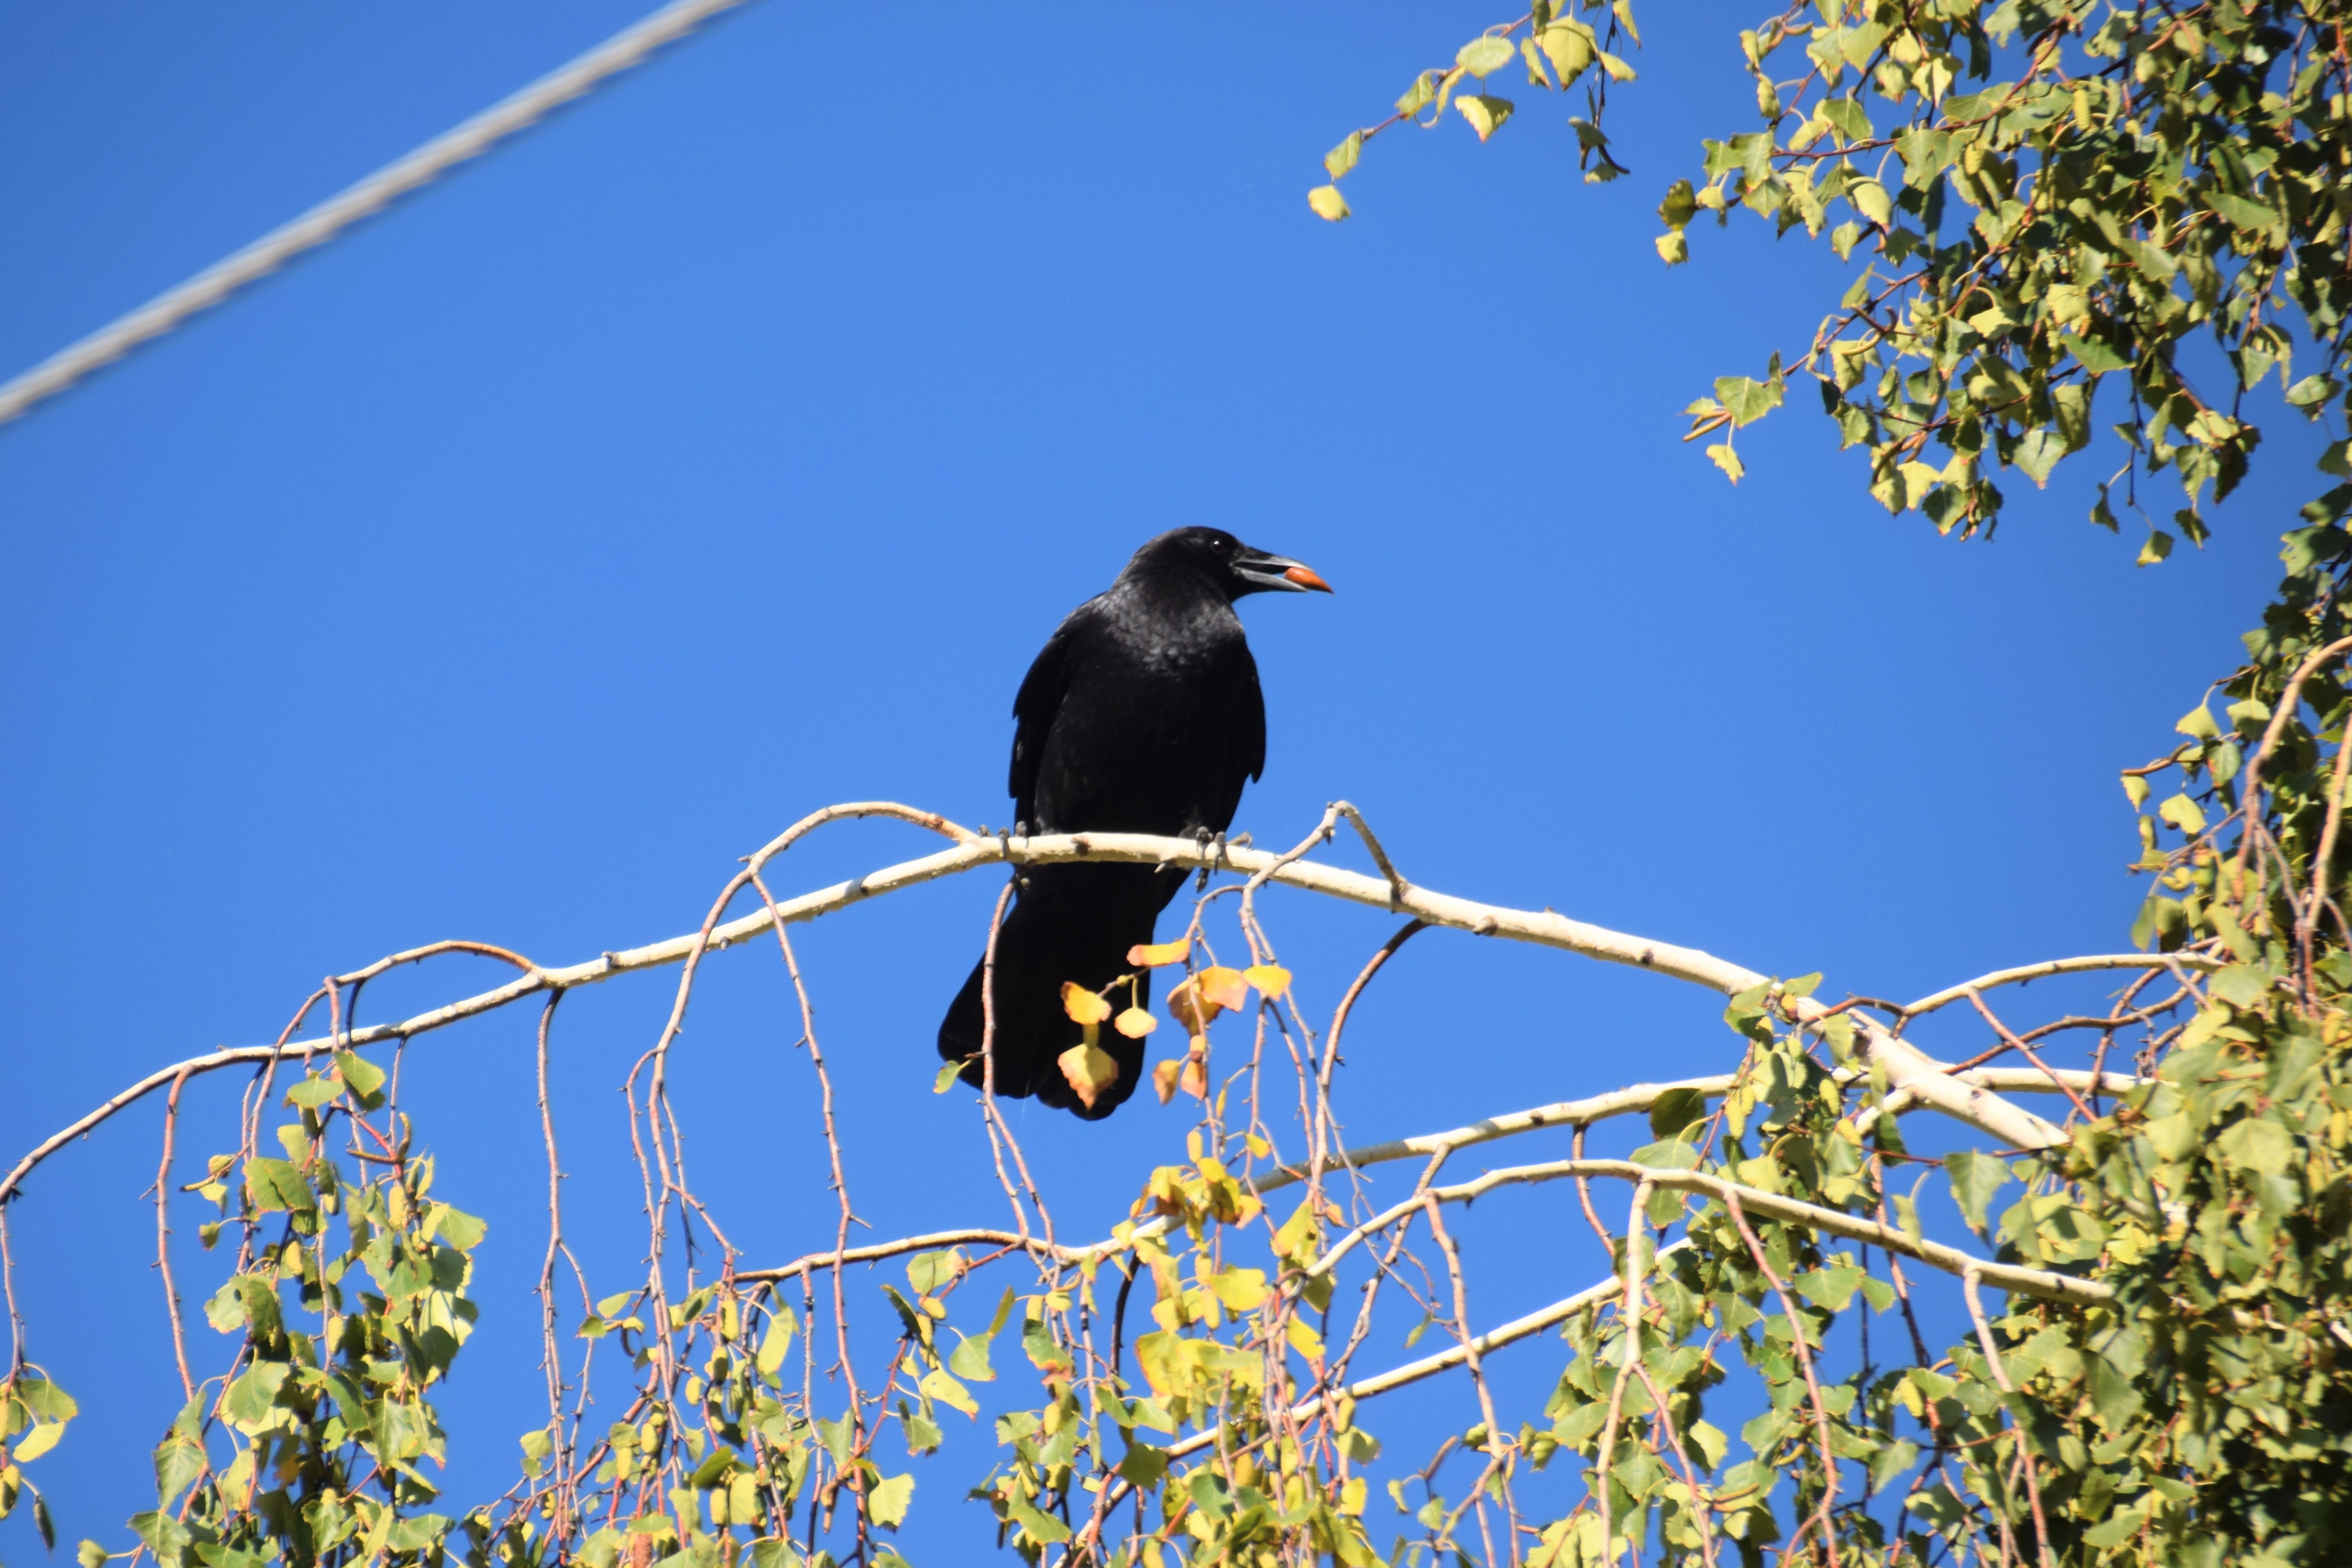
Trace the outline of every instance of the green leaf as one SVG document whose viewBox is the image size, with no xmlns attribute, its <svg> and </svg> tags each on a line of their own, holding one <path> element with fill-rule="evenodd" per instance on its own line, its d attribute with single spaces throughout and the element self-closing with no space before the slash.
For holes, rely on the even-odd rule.
<svg viewBox="0 0 2352 1568">
<path fill-rule="evenodd" d="M 2266 1117 L 2250 1117 L 2234 1122 L 2213 1140 L 2213 1148 L 2232 1164 L 2270 1175 L 2284 1173 L 2294 1153 L 2294 1142 L 2285 1129 Z"/>
<path fill-rule="evenodd" d="M 1870 140 L 1873 132 L 1867 109 L 1852 96 L 1822 101 L 1818 111 L 1839 133 L 1848 142 Z"/>
<path fill-rule="evenodd" d="M 2225 969 L 2213 976 L 2208 984 L 2210 994 L 2242 1011 L 2251 1011 L 2258 1007 L 2269 994 L 2273 977 L 2267 970 L 2255 965 L 2237 964 Z"/>
<path fill-rule="evenodd" d="M 873 1483 L 866 1492 L 867 1517 L 875 1524 L 884 1528 L 895 1530 L 905 1521 L 916 1482 L 914 1475 L 910 1473 Z"/>
<path fill-rule="evenodd" d="M 837 1468 L 845 1470 L 849 1466 L 854 1447 L 855 1426 L 851 1416 L 845 1415 L 840 1418 L 833 1420 L 818 1417 L 814 1422 L 823 1446 Z"/>
<path fill-rule="evenodd" d="M 2027 432 L 2017 443 L 2011 455 L 2011 463 L 2026 473 L 2039 488 L 2043 488 L 2052 470 L 2067 451 L 2067 442 L 2055 431 L 2047 427 L 2037 427 Z"/>
<path fill-rule="evenodd" d="M 1633 1163 L 1653 1169 L 1688 1169 L 1696 1166 L 1698 1161 L 1697 1151 L 1689 1143 L 1677 1139 L 1656 1142 L 1635 1150 L 1630 1157 Z"/>
<path fill-rule="evenodd" d="M 1488 34 L 1465 45 L 1457 52 L 1456 65 L 1474 77 L 1482 79 L 1508 65 L 1516 56 L 1516 48 L 1507 37 Z"/>
<path fill-rule="evenodd" d="M 949 1091 L 959 1079 L 964 1065 L 961 1061 L 950 1061 L 942 1065 L 935 1075 L 933 1093 L 943 1094 Z"/>
<path fill-rule="evenodd" d="M 1070 1538 L 1071 1531 L 1058 1520 L 1040 1512 L 1016 1493 L 1009 1493 L 1003 1499 L 1007 1514 L 1018 1526 L 1030 1542 L 1042 1545 L 1060 1544 Z"/>
<path fill-rule="evenodd" d="M 364 1110 L 374 1110 L 383 1103 L 381 1092 L 387 1077 L 385 1070 L 348 1050 L 337 1052 L 334 1058 L 338 1074 Z"/>
<path fill-rule="evenodd" d="M 949 1369 L 959 1377 L 971 1381 L 988 1382 L 995 1377 L 990 1360 L 991 1334 L 965 1336 L 959 1331 L 959 1342 L 948 1362 Z"/>
<path fill-rule="evenodd" d="M 110 1558 L 105 1547 L 93 1540 L 84 1539 L 79 1543 L 76 1552 L 77 1568 L 101 1568 Z"/>
<path fill-rule="evenodd" d="M 223 1396 L 222 1412 L 225 1418 L 241 1430 L 253 1434 L 269 1423 L 271 1411 L 291 1369 L 286 1363 L 266 1362 L 254 1365 L 229 1385 Z"/>
<path fill-rule="evenodd" d="M 1998 1158 L 1964 1151 L 1947 1155 L 1943 1163 L 1949 1178 L 1954 1197 L 1969 1226 L 1980 1235 L 1984 1234 L 1990 1200 L 2011 1179 L 2006 1163 Z"/>
<path fill-rule="evenodd" d="M 549 1430 L 542 1428 L 523 1434 L 520 1440 L 523 1457 L 523 1465 L 526 1475 L 534 1478 L 541 1474 L 545 1461 L 553 1447 L 553 1437 Z"/>
<path fill-rule="evenodd" d="M 170 1510 L 182 1493 L 203 1474 L 207 1463 L 205 1447 L 199 1438 L 175 1427 L 153 1451 L 153 1467 L 157 1481 L 158 1509 Z"/>
<path fill-rule="evenodd" d="M 1762 383 L 1747 377 L 1726 377 L 1717 378 L 1714 386 L 1716 398 L 1730 415 L 1735 426 L 1744 426 L 1760 418 L 1782 402 L 1783 387 L 1778 377 Z"/>
<path fill-rule="evenodd" d="M 1483 143 L 1511 117 L 1515 107 L 1512 101 L 1496 96 L 1481 94 L 1462 96 L 1454 100 L 1454 107 L 1474 130 Z"/>
<path fill-rule="evenodd" d="M 58 1385 L 37 1374 L 27 1373 L 17 1377 L 13 1389 L 15 1395 L 37 1420 L 51 1423 L 62 1423 L 74 1418 L 79 1413 L 78 1404 Z"/>
<path fill-rule="evenodd" d="M 1362 132 L 1354 132 L 1325 155 L 1323 162 L 1329 179 L 1336 182 L 1349 173 L 1358 163 L 1364 140 Z"/>
<path fill-rule="evenodd" d="M 1839 1264 L 1806 1271 L 1790 1280 L 1790 1284 L 1801 1295 L 1832 1312 L 1842 1312 L 1846 1309 L 1864 1277 L 1861 1269 L 1850 1264 Z"/>
<path fill-rule="evenodd" d="M 309 1212 L 315 1207 L 316 1198 L 309 1182 L 290 1161 L 257 1157 L 247 1162 L 246 1175 L 248 1189 L 257 1213 L 285 1211 Z"/>
<path fill-rule="evenodd" d="M 1649 1122 L 1655 1139 L 1665 1142 L 1706 1115 L 1706 1097 L 1697 1089 L 1685 1088 L 1670 1089 L 1660 1095 L 1649 1111 Z"/>
<path fill-rule="evenodd" d="M 1562 89 L 1568 88 L 1592 62 L 1595 51 L 1592 33 L 1581 23 L 1563 21 L 1548 27 L 1536 36 L 1536 43 L 1549 61 Z"/>
<path fill-rule="evenodd" d="M 919 1296 L 930 1296 L 956 1279 L 965 1271 L 965 1258 L 959 1248 L 916 1253 L 907 1263 L 906 1272 L 910 1285 Z"/>
<path fill-rule="evenodd" d="M 461 1252 L 469 1252 L 480 1244 L 487 1232 L 487 1221 L 444 1204 L 435 1204 L 432 1234 L 436 1240 Z"/>
<path fill-rule="evenodd" d="M 2159 563 L 2168 557 L 2175 541 L 2171 535 L 2159 529 L 2153 531 L 2137 557 L 2136 564 L 2143 567 Z"/>
<path fill-rule="evenodd" d="M 1131 1444 L 1117 1468 L 1118 1474 L 1136 1489 L 1147 1490 L 1157 1486 L 1167 1468 L 1166 1451 L 1147 1443 L 1136 1442 Z"/>
<path fill-rule="evenodd" d="M 2200 805 L 2185 795 L 2177 795 L 2159 803 L 2158 816 L 2188 837 L 2194 837 L 2205 832 L 2207 822 Z"/>
<path fill-rule="evenodd" d="M 2284 395 L 2286 401 L 2292 405 L 2307 411 L 2326 402 L 2336 388 L 2326 374 L 2315 374 L 2298 380 Z"/>
<path fill-rule="evenodd" d="M 334 1079 L 314 1073 L 309 1075 L 288 1089 L 284 1098 L 289 1105 L 314 1110 L 338 1098 L 342 1091 L 341 1085 Z"/>
<path fill-rule="evenodd" d="M 1909 1470 L 1919 1456 L 1919 1447 L 1909 1440 L 1898 1439 L 1882 1446 L 1870 1460 L 1869 1472 L 1873 1489 L 1884 1489 Z"/>
</svg>

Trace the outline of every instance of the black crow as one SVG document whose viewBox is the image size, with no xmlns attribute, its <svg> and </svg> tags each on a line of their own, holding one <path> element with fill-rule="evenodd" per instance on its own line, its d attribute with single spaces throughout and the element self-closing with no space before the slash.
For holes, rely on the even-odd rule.
<svg viewBox="0 0 2352 1568">
<path fill-rule="evenodd" d="M 1140 547 L 1109 589 L 1071 612 L 1044 647 L 1017 692 L 1009 785 L 1017 820 L 1028 833 L 1128 832 L 1182 837 L 1223 833 L 1232 822 L 1245 782 L 1263 773 L 1266 726 L 1258 675 L 1234 602 L 1257 591 L 1332 591 L 1308 566 L 1251 548 L 1215 528 L 1188 527 L 1160 535 Z M 1081 1026 L 1066 1016 L 1060 989 L 1068 981 L 1096 991 L 1129 969 L 1129 948 L 1152 942 L 1156 920 L 1187 877 L 1181 868 L 1087 864 L 1029 868 L 998 935 L 993 992 L 994 1093 L 1038 1099 L 1092 1121 L 1107 1116 L 1132 1093 L 1142 1072 L 1143 1042 L 1104 1028 L 1098 1044 L 1118 1062 L 1118 1077 L 1087 1106 L 1066 1079 L 1056 1058 L 1081 1040 Z M 942 1058 L 963 1062 L 962 1081 L 982 1085 L 983 955 L 946 1014 L 937 1041 Z M 1149 1005 L 1149 972 L 1137 1002 Z"/>
</svg>

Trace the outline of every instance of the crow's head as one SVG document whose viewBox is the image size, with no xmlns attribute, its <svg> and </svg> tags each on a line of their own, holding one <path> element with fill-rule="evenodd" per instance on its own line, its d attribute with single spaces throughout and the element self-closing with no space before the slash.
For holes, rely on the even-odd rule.
<svg viewBox="0 0 2352 1568">
<path fill-rule="evenodd" d="M 1334 591 L 1317 573 L 1300 562 L 1252 548 L 1221 530 L 1197 526 L 1175 530 L 1150 540 L 1137 552 L 1123 575 L 1151 574 L 1187 570 L 1205 575 L 1216 584 L 1229 600 L 1261 591 Z"/>
</svg>

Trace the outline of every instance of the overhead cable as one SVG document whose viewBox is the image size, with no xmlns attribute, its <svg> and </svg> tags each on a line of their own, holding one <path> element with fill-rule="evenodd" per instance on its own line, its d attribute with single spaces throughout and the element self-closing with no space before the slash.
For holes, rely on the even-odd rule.
<svg viewBox="0 0 2352 1568">
<path fill-rule="evenodd" d="M 583 95 L 741 0 L 675 0 L 649 16 L 136 310 L 0 386 L 0 423 L 4 423 L 274 269 L 298 253 L 324 243 L 399 196 L 429 182 L 456 163 L 483 153 L 568 100 Z"/>
</svg>

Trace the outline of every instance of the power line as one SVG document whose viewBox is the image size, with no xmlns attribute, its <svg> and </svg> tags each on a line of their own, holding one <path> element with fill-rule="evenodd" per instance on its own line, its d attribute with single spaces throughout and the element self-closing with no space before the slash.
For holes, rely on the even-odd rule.
<svg viewBox="0 0 2352 1568">
<path fill-rule="evenodd" d="M 298 253 L 331 240 L 357 221 L 530 124 L 557 105 L 583 94 L 741 0 L 675 0 L 649 16 L 149 302 L 0 386 L 0 424 L 16 418 L 27 409 L 273 269 Z"/>
</svg>

